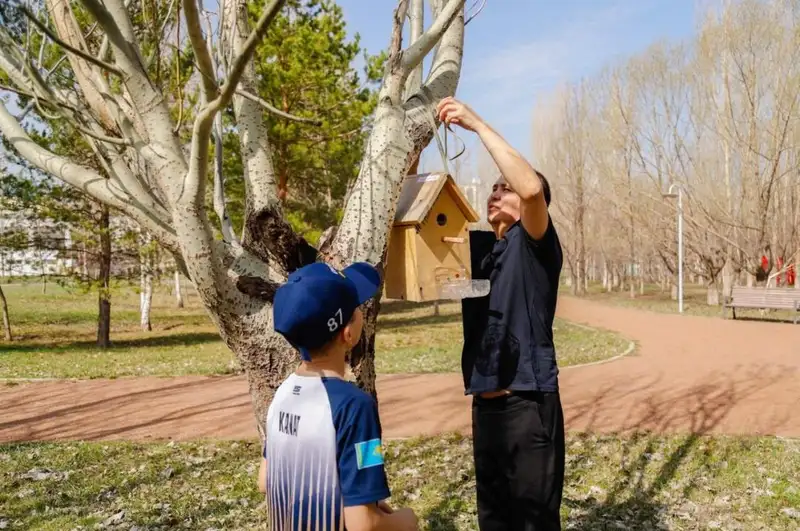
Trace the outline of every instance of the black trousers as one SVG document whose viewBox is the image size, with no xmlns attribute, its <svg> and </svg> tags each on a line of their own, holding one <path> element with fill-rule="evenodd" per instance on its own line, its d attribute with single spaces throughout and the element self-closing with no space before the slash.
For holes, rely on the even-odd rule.
<svg viewBox="0 0 800 531">
<path fill-rule="evenodd" d="M 472 406 L 474 455 L 476 475 L 478 516 L 480 531 L 561 531 L 560 510 L 564 478 L 565 456 L 565 440 L 563 415 L 559 393 L 524 392 L 496 398 L 474 397 Z"/>
</svg>

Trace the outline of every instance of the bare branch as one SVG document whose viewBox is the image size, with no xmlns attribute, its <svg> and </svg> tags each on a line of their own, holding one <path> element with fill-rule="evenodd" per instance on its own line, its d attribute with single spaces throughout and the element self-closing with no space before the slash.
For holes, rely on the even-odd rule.
<svg viewBox="0 0 800 531">
<path fill-rule="evenodd" d="M 390 63 L 398 57 L 402 49 L 402 32 L 406 17 L 409 5 L 409 0 L 399 0 L 398 4 L 394 12 L 393 19 L 393 26 L 392 35 L 389 48 L 389 57 Z"/>
<path fill-rule="evenodd" d="M 8 85 L 0 84 L 0 90 L 11 92 L 24 97 L 32 98 L 35 96 L 30 92 L 26 91 L 9 86 Z"/>
<path fill-rule="evenodd" d="M 124 73 L 115 66 L 100 60 L 87 53 L 80 50 L 68 44 L 62 40 L 36 17 L 27 7 L 21 6 L 20 9 L 32 22 L 54 42 L 69 52 L 85 60 L 118 76 L 122 77 Z"/>
<path fill-rule="evenodd" d="M 410 44 L 413 44 L 419 40 L 423 34 L 424 30 L 424 0 L 411 0 L 411 5 L 408 14 L 410 25 Z M 423 65 L 421 60 L 420 63 L 413 69 L 406 82 L 404 95 L 404 99 L 408 99 L 413 94 L 419 90 L 422 84 L 423 70 Z"/>
<path fill-rule="evenodd" d="M 80 132 L 96 140 L 114 145 L 125 146 L 131 146 L 134 144 L 130 141 L 122 138 L 109 136 L 100 134 L 89 129 L 76 122 L 71 121 L 73 126 Z"/>
<path fill-rule="evenodd" d="M 151 81 L 146 70 L 138 47 L 135 33 L 126 8 L 121 0 L 82 0 L 83 4 L 105 31 L 113 49 L 116 63 L 125 73 L 124 81 L 126 93 L 131 99 L 130 103 L 119 97 L 120 107 L 124 109 L 127 117 L 141 129 L 141 136 L 146 145 L 139 151 L 146 159 L 160 187 L 172 204 L 182 193 L 181 187 L 182 181 L 175 175 L 185 175 L 187 167 L 186 160 L 179 138 L 173 134 L 173 123 L 165 97 Z M 207 154 L 208 134 L 204 137 Z"/>
<path fill-rule="evenodd" d="M 285 0 L 273 0 L 265 8 L 264 12 L 258 21 L 255 28 L 247 39 L 238 55 L 234 60 L 227 79 L 221 90 L 221 94 L 219 98 L 218 107 L 222 108 L 228 104 L 233 96 L 239 81 L 247 65 L 252 57 L 256 47 L 262 40 L 269 26 L 274 19 L 285 2 Z"/>
<path fill-rule="evenodd" d="M 209 52 L 209 48 L 204 37 L 197 4 L 197 0 L 182 0 L 187 29 L 199 70 L 203 88 L 203 94 L 206 102 L 212 101 L 216 96 L 218 89 L 216 82 L 216 77 L 211 56 Z"/>
<path fill-rule="evenodd" d="M 228 78 L 221 90 L 220 96 L 206 106 L 197 117 L 194 124 L 189 165 L 180 199 L 183 203 L 191 201 L 196 207 L 203 202 L 205 177 L 207 170 L 209 136 L 215 115 L 227 106 L 234 95 L 239 81 L 253 54 L 257 45 L 263 37 L 269 25 L 278 13 L 285 0 L 272 0 L 260 18 L 255 29 L 250 34 L 235 60 Z"/>
<path fill-rule="evenodd" d="M 236 94 L 246 98 L 256 103 L 257 103 L 270 113 L 276 116 L 300 123 L 306 123 L 318 126 L 322 126 L 322 121 L 314 118 L 308 118 L 296 116 L 285 112 L 275 107 L 263 99 L 249 92 L 237 88 Z"/>
<path fill-rule="evenodd" d="M 415 42 L 406 50 L 403 52 L 402 61 L 402 66 L 405 72 L 410 73 L 417 65 L 421 64 L 424 58 L 442 38 L 452 22 L 459 13 L 463 11 L 465 0 L 449 0 L 430 28 Z"/>
<path fill-rule="evenodd" d="M 121 189 L 89 167 L 73 163 L 67 159 L 56 155 L 35 143 L 8 111 L 4 104 L 0 101 L 0 130 L 5 138 L 18 153 L 39 169 L 86 193 L 95 199 L 123 212 L 158 235 L 159 239 L 165 242 L 175 244 L 175 233 L 170 227 L 159 221 L 153 214 L 134 207 L 129 196 Z"/>
<path fill-rule="evenodd" d="M 112 116 L 107 104 L 108 99 L 113 97 L 104 71 L 81 57 L 67 53 L 76 82 L 80 87 L 88 106 L 87 110 L 103 124 L 105 129 L 111 131 L 118 129 L 118 124 Z M 81 29 L 76 19 L 71 4 L 59 0 L 46 0 L 46 4 L 56 32 L 61 39 L 74 48 L 88 53 L 89 49 Z M 98 60 L 105 61 L 104 56 L 98 56 Z M 100 25 L 95 23 L 95 27 Z"/>
<path fill-rule="evenodd" d="M 214 172 L 214 189 L 213 202 L 215 211 L 220 221 L 223 238 L 226 242 L 238 245 L 239 241 L 234 232 L 232 222 L 227 212 L 224 186 L 223 165 L 223 141 L 222 118 L 221 113 L 217 113 L 214 122 L 213 136 L 214 138 L 214 155 L 215 159 Z"/>
</svg>

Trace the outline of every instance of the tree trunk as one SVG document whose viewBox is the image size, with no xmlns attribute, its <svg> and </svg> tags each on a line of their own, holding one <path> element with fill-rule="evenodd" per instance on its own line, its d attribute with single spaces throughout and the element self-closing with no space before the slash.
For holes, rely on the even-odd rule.
<svg viewBox="0 0 800 531">
<path fill-rule="evenodd" d="M 707 285 L 707 305 L 712 306 L 719 306 L 720 302 L 719 296 L 719 292 L 717 288 L 716 282 L 712 281 Z"/>
<path fill-rule="evenodd" d="M 47 293 L 47 275 L 46 275 L 43 270 L 42 277 L 42 293 L 43 295 Z"/>
<path fill-rule="evenodd" d="M 110 329 L 111 313 L 110 292 L 111 246 L 110 221 L 109 207 L 103 204 L 100 219 L 100 255 L 99 259 L 100 265 L 99 285 L 98 295 L 99 307 L 97 333 L 97 346 L 102 349 L 110 348 Z"/>
<path fill-rule="evenodd" d="M 181 287 L 180 272 L 176 269 L 174 273 L 174 279 L 176 302 L 177 308 L 184 308 L 184 301 L 182 295 Z"/>
<path fill-rule="evenodd" d="M 588 272 L 587 274 L 583 280 L 583 293 L 584 295 L 588 293 L 589 292 L 590 282 L 590 278 Z"/>
<path fill-rule="evenodd" d="M 639 282 L 639 289 L 640 295 L 644 295 L 645 291 L 645 287 L 644 278 L 642 277 L 640 277 Z"/>
<path fill-rule="evenodd" d="M 6 341 L 11 341 L 13 340 L 8 309 L 7 300 L 0 284 L 0 304 L 2 307 L 2 315 L 4 332 L 4 336 Z"/>
<path fill-rule="evenodd" d="M 150 316 L 152 304 L 154 259 L 151 247 L 152 240 L 148 233 L 143 233 L 142 249 L 140 252 L 140 326 L 142 330 L 147 332 L 152 331 Z"/>
<path fill-rule="evenodd" d="M 81 271 L 83 279 L 88 279 L 89 275 L 88 263 L 87 258 L 86 247 L 85 242 L 82 243 L 81 258 Z"/>
<path fill-rule="evenodd" d="M 153 285 L 152 271 L 146 270 L 142 271 L 142 289 L 140 311 L 140 323 L 142 331 L 152 331 L 151 321 L 150 316 L 152 303 Z"/>
<path fill-rule="evenodd" d="M 677 301 L 678 297 L 678 288 L 677 284 L 673 282 L 671 285 L 671 289 L 670 294 L 671 300 Z"/>
<path fill-rule="evenodd" d="M 724 264 L 722 274 L 722 297 L 728 297 L 732 292 L 734 274 L 732 261 L 729 253 Z"/>
<path fill-rule="evenodd" d="M 755 276 L 748 272 L 745 272 L 746 277 L 747 281 L 746 280 L 747 287 L 754 287 L 755 283 Z"/>
</svg>

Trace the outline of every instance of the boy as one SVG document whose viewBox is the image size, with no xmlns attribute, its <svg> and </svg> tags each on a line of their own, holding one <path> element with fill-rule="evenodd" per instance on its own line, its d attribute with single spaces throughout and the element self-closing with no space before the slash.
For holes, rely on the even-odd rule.
<svg viewBox="0 0 800 531">
<path fill-rule="evenodd" d="M 376 404 L 372 397 L 344 379 L 346 353 L 361 339 L 363 316 L 359 307 L 375 295 L 380 285 L 380 274 L 367 263 L 356 263 L 340 272 L 325 263 L 314 263 L 295 271 L 277 291 L 274 301 L 274 328 L 301 352 L 302 364 L 279 387 L 268 410 L 266 425 L 266 441 L 259 477 L 259 488 L 266 493 L 272 531 L 301 530 L 330 531 L 417 530 L 417 518 L 410 509 L 393 510 L 384 502 L 390 495 L 384 468 L 381 441 L 381 428 Z"/>
</svg>

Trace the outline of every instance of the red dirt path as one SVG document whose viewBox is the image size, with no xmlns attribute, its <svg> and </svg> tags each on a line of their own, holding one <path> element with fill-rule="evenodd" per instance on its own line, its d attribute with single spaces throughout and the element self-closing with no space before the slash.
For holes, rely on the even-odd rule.
<svg viewBox="0 0 800 531">
<path fill-rule="evenodd" d="M 683 432 L 800 436 L 800 327 L 787 324 L 658 314 L 607 306 L 594 302 L 564 297 L 559 301 L 559 315 L 569 320 L 617 331 L 639 343 L 636 354 L 609 363 L 563 370 L 560 377 L 567 429 L 601 431 L 648 430 L 666 433 Z M 170 439 L 181 440 L 203 438 L 243 439 L 256 436 L 246 384 L 242 377 L 183 377 L 37 382 L 0 389 L 0 442 L 31 440 Z M 378 377 L 382 424 L 387 438 L 457 431 L 470 434 L 470 400 L 464 396 L 460 375 L 395 375 Z"/>
</svg>

